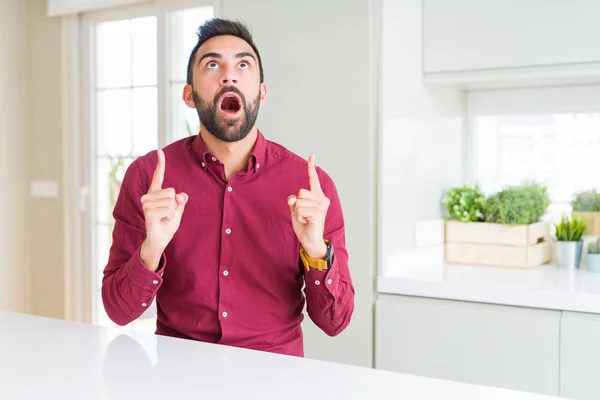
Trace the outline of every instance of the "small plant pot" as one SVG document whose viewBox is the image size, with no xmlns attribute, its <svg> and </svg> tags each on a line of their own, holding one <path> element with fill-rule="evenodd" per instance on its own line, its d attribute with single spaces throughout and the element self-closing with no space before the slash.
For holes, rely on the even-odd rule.
<svg viewBox="0 0 600 400">
<path fill-rule="evenodd" d="M 583 241 L 578 241 L 574 242 L 568 241 L 555 241 L 555 258 L 557 267 L 561 269 L 578 269 L 580 266 L 583 245 Z"/>
<path fill-rule="evenodd" d="M 591 272 L 596 272 L 600 273 L 600 253 L 586 253 L 586 261 L 587 269 Z"/>
</svg>

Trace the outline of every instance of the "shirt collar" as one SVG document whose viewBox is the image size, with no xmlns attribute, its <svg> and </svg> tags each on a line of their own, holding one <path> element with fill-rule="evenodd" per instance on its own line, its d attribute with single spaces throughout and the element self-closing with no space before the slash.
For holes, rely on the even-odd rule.
<svg viewBox="0 0 600 400">
<path fill-rule="evenodd" d="M 248 162 L 247 172 L 253 171 L 257 172 L 264 167 L 267 145 L 267 141 L 261 131 L 257 129 L 257 138 Z M 194 151 L 203 168 L 207 168 L 209 162 L 213 162 L 218 161 L 210 152 L 201 135 L 199 133 L 195 138 L 192 145 Z"/>
</svg>

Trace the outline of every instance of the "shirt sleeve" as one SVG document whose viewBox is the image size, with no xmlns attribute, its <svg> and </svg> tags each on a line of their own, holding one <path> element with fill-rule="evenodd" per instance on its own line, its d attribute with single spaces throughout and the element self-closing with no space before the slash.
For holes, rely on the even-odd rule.
<svg viewBox="0 0 600 400">
<path fill-rule="evenodd" d="M 137 158 L 126 171 L 113 212 L 115 222 L 108 262 L 104 270 L 102 285 L 102 299 L 105 310 L 110 319 L 115 323 L 122 326 L 131 322 L 140 317 L 153 301 L 162 282 L 162 276 L 166 263 L 166 256 L 162 255 L 158 270 L 154 272 L 145 267 L 140 256 L 140 247 L 146 236 L 145 227 L 145 222 L 140 200 L 142 195 L 147 192 L 148 180 L 142 167 L 143 160 Z"/>
<path fill-rule="evenodd" d="M 330 201 L 330 205 L 328 211 L 325 224 L 324 239 L 332 243 L 334 252 L 333 261 L 329 269 L 322 271 L 310 268 L 305 273 L 305 290 L 307 305 L 307 312 L 312 321 L 329 336 L 335 336 L 342 332 L 349 324 L 354 310 L 354 289 L 349 269 L 349 258 L 346 246 L 344 221 L 341 204 L 337 190 L 332 179 L 323 171 L 319 170 L 320 180 L 323 191 Z"/>
</svg>

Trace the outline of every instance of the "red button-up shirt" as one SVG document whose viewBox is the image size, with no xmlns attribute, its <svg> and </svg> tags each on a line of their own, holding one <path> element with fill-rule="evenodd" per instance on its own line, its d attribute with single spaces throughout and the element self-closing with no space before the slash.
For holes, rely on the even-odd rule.
<svg viewBox="0 0 600 400">
<path fill-rule="evenodd" d="M 247 167 L 227 181 L 223 164 L 209 152 L 200 135 L 180 140 L 164 148 L 166 167 L 163 188 L 172 187 L 189 195 L 179 229 L 163 254 L 159 271 L 151 272 L 141 261 L 139 251 L 145 236 L 145 224 L 140 199 L 148 190 L 157 162 L 156 151 L 136 159 L 126 172 L 113 213 L 115 223 L 108 264 L 105 268 L 102 286 L 102 299 L 107 314 L 116 324 L 125 325 L 139 317 L 156 297 L 158 334 L 299 356 L 303 356 L 303 338 L 301 328 L 304 305 L 311 320 L 326 333 L 333 336 L 345 329 L 350 322 L 354 307 L 354 289 L 349 271 L 342 209 L 334 182 L 321 168 L 317 169 L 323 192 L 330 200 L 325 226 L 324 239 L 330 241 L 335 249 L 333 263 L 327 271 L 305 270 L 299 257 L 300 244 L 292 228 L 288 196 L 309 187 L 307 161 L 278 144 L 267 140 L 259 133 Z"/>
</svg>

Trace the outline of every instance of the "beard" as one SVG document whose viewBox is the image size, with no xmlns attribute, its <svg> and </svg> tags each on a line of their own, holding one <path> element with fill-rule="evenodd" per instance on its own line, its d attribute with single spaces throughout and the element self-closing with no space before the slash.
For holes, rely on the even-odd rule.
<svg viewBox="0 0 600 400">
<path fill-rule="evenodd" d="M 244 95 L 234 86 L 224 88 L 215 95 L 213 102 L 203 101 L 192 86 L 193 97 L 198 115 L 200 121 L 212 135 L 221 140 L 227 142 L 234 142 L 239 141 L 245 138 L 254 126 L 258 115 L 260 98 L 261 94 L 259 89 L 258 94 L 254 101 L 248 104 Z M 227 92 L 231 92 L 235 93 L 240 97 L 242 111 L 241 115 L 235 118 L 227 118 L 223 115 L 218 113 L 221 96 Z"/>
</svg>

